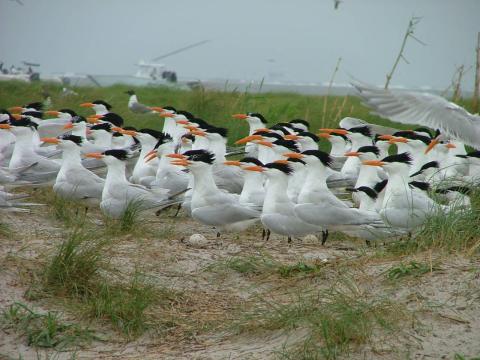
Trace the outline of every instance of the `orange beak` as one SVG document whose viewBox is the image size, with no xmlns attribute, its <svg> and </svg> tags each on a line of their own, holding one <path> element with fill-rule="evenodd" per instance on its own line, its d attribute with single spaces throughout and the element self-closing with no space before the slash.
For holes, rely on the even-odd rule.
<svg viewBox="0 0 480 360">
<path fill-rule="evenodd" d="M 12 114 L 11 116 L 16 120 L 21 120 L 22 116 L 19 114 Z"/>
<path fill-rule="evenodd" d="M 224 163 L 225 165 L 236 166 L 240 166 L 243 164 L 239 161 L 225 161 Z"/>
<path fill-rule="evenodd" d="M 45 143 L 58 144 L 60 143 L 59 139 L 52 137 L 48 137 L 44 138 L 41 138 L 40 140 Z"/>
<path fill-rule="evenodd" d="M 153 150 L 149 152 L 145 157 L 145 163 L 146 163 L 158 157 L 158 155 L 155 150 Z"/>
<path fill-rule="evenodd" d="M 240 145 L 238 144 L 243 144 L 256 140 L 263 140 L 263 137 L 260 135 L 250 135 L 235 142 L 235 144 Z"/>
<path fill-rule="evenodd" d="M 160 118 L 161 117 L 168 118 L 173 118 L 175 115 L 172 113 L 166 112 L 163 112 L 159 113 Z"/>
<path fill-rule="evenodd" d="M 189 165 L 191 162 L 185 159 L 180 159 L 182 160 L 175 160 L 171 161 L 171 164 L 179 166 L 185 166 L 185 167 Z"/>
<path fill-rule="evenodd" d="M 4 129 L 7 130 L 11 129 L 11 125 L 9 124 L 0 124 L 0 129 Z"/>
<path fill-rule="evenodd" d="M 345 153 L 344 157 L 345 156 L 354 156 L 358 157 L 360 153 L 355 151 L 352 151 Z"/>
<path fill-rule="evenodd" d="M 240 119 L 244 120 L 248 118 L 249 117 L 245 114 L 236 114 L 232 115 L 233 118 Z"/>
<path fill-rule="evenodd" d="M 88 102 L 80 104 L 80 107 L 85 107 L 90 108 L 94 107 L 94 104 L 90 102 Z"/>
<path fill-rule="evenodd" d="M 132 130 L 122 130 L 122 133 L 125 135 L 133 136 L 137 136 L 137 132 Z"/>
<path fill-rule="evenodd" d="M 448 143 L 447 142 L 446 147 L 450 149 L 456 148 L 456 145 L 452 143 Z"/>
<path fill-rule="evenodd" d="M 289 164 L 288 160 L 275 160 L 274 163 L 283 164 Z"/>
<path fill-rule="evenodd" d="M 53 116 L 57 116 L 57 118 L 60 114 L 60 112 L 56 111 L 45 111 L 45 114 Z"/>
<path fill-rule="evenodd" d="M 272 148 L 273 146 L 273 144 L 271 142 L 267 141 L 257 141 L 257 144 L 260 145 L 266 146 Z"/>
<path fill-rule="evenodd" d="M 68 129 L 72 129 L 73 127 L 73 123 L 71 122 L 66 124 L 65 124 L 63 128 L 63 129 L 67 130 Z"/>
<path fill-rule="evenodd" d="M 11 112 L 15 112 L 18 113 L 22 112 L 23 108 L 20 106 L 16 106 L 14 107 L 9 108 L 7 109 Z"/>
<path fill-rule="evenodd" d="M 206 132 L 196 129 L 197 130 L 191 130 L 191 133 L 196 136 L 200 136 L 204 137 L 206 136 Z"/>
<path fill-rule="evenodd" d="M 156 112 L 163 113 L 164 111 L 165 110 L 161 107 L 149 107 L 149 109 Z"/>
<path fill-rule="evenodd" d="M 123 129 L 119 127 L 112 127 L 111 130 L 116 132 L 123 133 Z"/>
<path fill-rule="evenodd" d="M 186 130 L 187 129 L 191 131 L 194 131 L 198 129 L 196 126 L 190 125 L 185 125 L 183 126 Z"/>
<path fill-rule="evenodd" d="M 300 153 L 295 153 L 291 152 L 293 153 L 285 153 L 281 155 L 288 158 L 291 158 L 300 159 L 304 157 L 304 155 Z"/>
<path fill-rule="evenodd" d="M 184 154 L 173 153 L 171 154 L 167 154 L 166 157 L 177 159 L 186 159 L 186 156 L 182 155 Z"/>
<path fill-rule="evenodd" d="M 92 152 L 94 153 L 89 153 L 85 154 L 85 157 L 90 158 L 101 159 L 105 156 L 102 153 L 98 152 Z"/>
<path fill-rule="evenodd" d="M 321 132 L 334 133 L 343 135 L 347 135 L 348 133 L 348 131 L 344 129 L 336 129 L 326 128 L 322 128 L 318 130 Z"/>
<path fill-rule="evenodd" d="M 365 160 L 367 161 L 363 161 L 362 164 L 372 166 L 381 166 L 385 165 L 385 162 L 383 162 L 379 160 Z"/>
<path fill-rule="evenodd" d="M 432 150 L 439 142 L 438 138 L 435 138 L 434 140 L 433 138 L 427 147 L 424 153 L 426 154 Z"/>
<path fill-rule="evenodd" d="M 289 140 L 299 140 L 300 138 L 299 136 L 292 134 L 288 134 L 290 135 L 286 135 L 285 134 L 284 139 Z"/>
<path fill-rule="evenodd" d="M 260 128 L 254 131 L 257 132 L 262 132 L 260 131 L 265 132 L 271 132 L 271 129 L 265 128 Z"/>
<path fill-rule="evenodd" d="M 393 137 L 389 139 L 389 144 L 402 143 L 407 143 L 409 140 L 407 138 L 401 137 Z"/>
<path fill-rule="evenodd" d="M 329 133 L 325 132 L 320 132 L 322 133 L 318 133 L 317 136 L 321 138 L 327 139 L 331 137 L 331 135 Z"/>
<path fill-rule="evenodd" d="M 188 125 L 189 123 L 189 121 L 187 120 L 180 119 L 175 121 L 177 122 L 175 123 L 183 125 Z"/>
<path fill-rule="evenodd" d="M 260 166 L 247 166 L 243 168 L 244 170 L 251 171 L 263 172 L 264 170 L 264 168 Z"/>
<path fill-rule="evenodd" d="M 386 134 L 378 136 L 378 139 L 383 140 L 390 140 L 394 138 L 394 136 Z"/>
<path fill-rule="evenodd" d="M 150 151 L 146 154 L 144 158 L 146 158 L 153 154 L 156 154 L 156 150 L 152 150 Z"/>
</svg>

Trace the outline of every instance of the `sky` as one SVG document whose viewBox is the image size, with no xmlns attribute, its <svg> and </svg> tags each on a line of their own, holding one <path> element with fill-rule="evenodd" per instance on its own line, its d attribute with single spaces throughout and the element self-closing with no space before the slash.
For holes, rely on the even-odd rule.
<svg viewBox="0 0 480 360">
<path fill-rule="evenodd" d="M 329 82 L 339 56 L 342 60 L 335 81 L 344 84 L 352 77 L 373 84 L 383 84 L 399 50 L 408 22 L 412 15 L 423 17 L 414 34 L 424 42 L 425 46 L 411 40 L 407 43 L 405 55 L 410 64 L 401 62 L 391 84 L 409 87 L 429 86 L 438 89 L 445 89 L 450 83 L 456 68 L 461 65 L 471 69 L 466 73 L 463 88 L 473 88 L 476 36 L 480 29 L 480 0 L 343 0 L 336 11 L 332 0 L 108 0 L 22 0 L 23 6 L 12 0 L 0 0 L 0 60 L 9 65 L 25 60 L 40 63 L 42 72 L 69 72 L 93 74 L 133 74 L 140 59 L 148 61 L 155 57 L 198 41 L 211 40 L 204 45 L 162 60 L 169 69 L 176 71 L 180 78 L 247 80 L 310 82 Z"/>
</svg>

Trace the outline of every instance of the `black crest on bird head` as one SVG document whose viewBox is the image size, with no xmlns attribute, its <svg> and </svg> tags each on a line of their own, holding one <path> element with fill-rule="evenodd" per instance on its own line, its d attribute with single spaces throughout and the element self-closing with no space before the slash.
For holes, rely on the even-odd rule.
<svg viewBox="0 0 480 360">
<path fill-rule="evenodd" d="M 126 126 L 122 129 L 126 130 L 133 131 L 137 132 L 138 131 L 135 127 L 131 126 Z"/>
<path fill-rule="evenodd" d="M 96 124 L 90 127 L 91 130 L 104 130 L 108 132 L 111 132 L 112 124 L 111 124 L 107 122 L 104 123 Z"/>
<path fill-rule="evenodd" d="M 72 135 L 64 135 L 60 137 L 60 139 L 68 141 L 72 141 L 74 143 L 78 145 L 81 145 L 82 141 L 82 138 L 80 136 Z"/>
<path fill-rule="evenodd" d="M 388 182 L 388 179 L 385 179 L 375 184 L 374 189 L 377 193 L 377 194 L 381 192 L 384 189 Z"/>
<path fill-rule="evenodd" d="M 130 89 L 125 92 L 125 93 L 131 96 L 131 95 L 135 95 L 135 91 L 131 89 Z"/>
<path fill-rule="evenodd" d="M 172 106 L 168 105 L 166 106 L 161 107 L 165 110 L 171 111 L 175 113 L 178 111 Z"/>
<path fill-rule="evenodd" d="M 72 120 L 73 123 L 87 122 L 85 118 L 86 117 L 84 117 L 80 115 L 77 115 L 73 117 Z"/>
<path fill-rule="evenodd" d="M 310 123 L 307 121 L 303 119 L 294 119 L 290 121 L 290 123 L 295 124 L 295 123 L 302 124 L 308 129 L 310 128 Z"/>
<path fill-rule="evenodd" d="M 295 163 L 293 162 L 298 163 L 300 163 L 304 165 L 306 164 L 305 161 L 301 160 L 303 159 L 295 158 L 288 158 L 287 160 L 290 162 Z"/>
<path fill-rule="evenodd" d="M 257 158 L 251 157 L 246 157 L 240 160 L 239 161 L 243 163 L 248 163 L 253 164 L 257 166 L 262 166 L 262 168 L 264 164 L 259 160 Z"/>
<path fill-rule="evenodd" d="M 410 165 L 412 161 L 412 157 L 411 156 L 408 152 L 404 152 L 404 153 L 397 154 L 388 156 L 383 159 L 382 158 L 382 162 L 387 162 L 391 163 L 396 162 L 408 164 Z"/>
<path fill-rule="evenodd" d="M 428 162 L 423 165 L 422 166 L 420 170 L 425 170 L 429 168 L 439 168 L 439 163 L 436 161 L 432 161 Z"/>
<path fill-rule="evenodd" d="M 182 115 L 189 120 L 191 120 L 195 119 L 195 116 L 191 113 L 187 111 L 183 110 L 182 110 L 175 112 L 179 115 Z"/>
<path fill-rule="evenodd" d="M 73 117 L 77 116 L 77 113 L 74 111 L 70 109 L 59 109 L 61 110 L 57 110 L 62 113 L 67 113 L 71 115 Z"/>
<path fill-rule="evenodd" d="M 157 138 L 158 140 L 154 148 L 155 149 L 156 149 L 163 144 L 169 142 L 173 140 L 171 136 L 170 135 L 166 133 L 160 132 L 160 134 Z"/>
<path fill-rule="evenodd" d="M 264 116 L 262 114 L 253 112 L 249 112 L 248 114 L 247 112 L 247 116 L 251 117 L 255 117 L 259 119 L 260 119 L 260 120 L 263 124 L 267 124 L 268 123 Z"/>
<path fill-rule="evenodd" d="M 348 141 L 348 139 L 346 135 L 333 132 L 329 134 L 332 136 L 336 136 L 341 138 L 346 141 Z"/>
<path fill-rule="evenodd" d="M 314 142 L 318 142 L 320 140 L 318 136 L 310 132 L 304 131 L 298 133 L 298 136 L 307 137 L 311 138 Z"/>
<path fill-rule="evenodd" d="M 42 110 L 44 106 L 42 102 L 31 102 L 33 103 L 29 103 L 23 106 L 25 108 L 32 108 L 38 110 L 36 111 L 40 111 Z"/>
<path fill-rule="evenodd" d="M 379 151 L 378 147 L 371 145 L 373 146 L 363 146 L 359 148 L 358 148 L 357 152 L 366 153 L 373 153 L 378 156 L 379 155 Z"/>
<path fill-rule="evenodd" d="M 216 133 L 225 138 L 226 136 L 227 138 L 228 130 L 229 129 L 214 126 L 210 126 L 205 130 L 209 133 Z"/>
<path fill-rule="evenodd" d="M 354 190 L 363 192 L 369 196 L 370 198 L 375 199 L 376 199 L 378 195 L 376 191 L 369 187 L 365 186 L 361 186 L 355 189 Z"/>
<path fill-rule="evenodd" d="M 4 109 L 0 109 L 0 114 L 5 114 L 11 116 L 11 114 L 8 110 Z"/>
<path fill-rule="evenodd" d="M 38 128 L 38 124 L 25 117 L 23 117 L 19 120 L 16 120 L 9 123 L 13 126 L 24 127 L 28 127 L 37 129 Z"/>
<path fill-rule="evenodd" d="M 348 128 L 348 132 L 353 133 L 358 133 L 363 135 L 367 137 L 372 137 L 372 133 L 370 128 L 367 126 L 356 126 L 358 127 L 353 127 L 349 129 Z"/>
<path fill-rule="evenodd" d="M 430 188 L 430 184 L 425 182 L 417 181 L 413 181 L 408 184 L 411 186 L 417 188 L 424 191 L 428 191 Z"/>
<path fill-rule="evenodd" d="M 274 163 L 269 163 L 263 166 L 265 167 L 263 168 L 276 169 L 282 172 L 287 175 L 289 175 L 293 173 L 294 172 L 292 167 L 287 164 L 272 162 Z"/>
<path fill-rule="evenodd" d="M 113 150 L 108 150 L 103 153 L 106 156 L 112 156 L 118 159 L 123 161 L 128 159 L 130 157 L 130 153 L 128 151 L 121 149 L 111 149 Z"/>
<path fill-rule="evenodd" d="M 432 135 L 431 130 L 425 127 L 419 127 L 417 128 L 416 128 L 412 131 L 419 132 L 420 132 L 428 134 L 431 139 L 432 137 Z"/>
<path fill-rule="evenodd" d="M 43 113 L 40 111 L 26 111 L 22 113 L 22 115 L 27 116 L 29 116 L 41 119 L 43 118 Z"/>
<path fill-rule="evenodd" d="M 140 133 L 148 134 L 157 139 L 159 139 L 162 135 L 163 133 L 157 130 L 148 128 L 138 130 L 139 134 Z"/>
<path fill-rule="evenodd" d="M 271 138 L 278 140 L 283 140 L 283 137 L 280 135 L 274 132 L 262 131 L 258 131 L 253 134 L 255 135 L 259 135 L 264 137 Z"/>
<path fill-rule="evenodd" d="M 103 121 L 107 121 L 117 127 L 122 127 L 122 126 L 124 123 L 124 119 L 119 115 L 115 113 L 107 113 L 101 118 Z"/>
<path fill-rule="evenodd" d="M 286 140 L 282 138 L 281 139 L 277 139 L 272 143 L 279 146 L 282 146 L 294 152 L 298 152 L 300 151 L 299 147 L 295 141 L 291 140 Z"/>
<path fill-rule="evenodd" d="M 192 118 L 194 119 L 189 119 L 189 122 L 197 124 L 199 128 L 204 129 L 205 129 L 211 126 L 210 124 L 209 124 L 204 120 L 200 118 Z"/>
<path fill-rule="evenodd" d="M 106 102 L 102 100 L 96 100 L 91 103 L 99 105 L 103 105 L 108 109 L 106 110 L 110 110 L 112 107 L 111 105 Z"/>
<path fill-rule="evenodd" d="M 291 133 L 285 126 L 278 124 L 276 124 L 270 127 L 271 130 L 281 131 L 284 135 L 292 134 Z"/>
<path fill-rule="evenodd" d="M 309 156 L 314 156 L 320 160 L 324 166 L 331 167 L 333 160 L 328 153 L 324 152 L 320 150 L 307 150 L 301 153 L 304 155 Z"/>
<path fill-rule="evenodd" d="M 206 150 L 190 150 L 182 154 L 185 156 L 190 160 L 193 161 L 198 161 L 203 162 L 209 164 L 213 164 L 215 158 L 214 154 Z"/>
</svg>

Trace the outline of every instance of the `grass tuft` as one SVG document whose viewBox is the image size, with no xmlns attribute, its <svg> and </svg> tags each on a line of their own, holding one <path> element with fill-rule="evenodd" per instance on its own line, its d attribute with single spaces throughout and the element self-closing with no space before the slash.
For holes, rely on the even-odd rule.
<svg viewBox="0 0 480 360">
<path fill-rule="evenodd" d="M 44 273 L 44 282 L 47 289 L 52 290 L 56 293 L 76 297 L 80 297 L 89 296 L 91 291 L 93 282 L 95 281 L 102 266 L 105 260 L 104 248 L 108 242 L 103 238 L 94 237 L 94 234 L 76 227 L 68 235 L 67 239 L 62 242 L 58 247 L 55 253 L 47 264 Z"/>
<path fill-rule="evenodd" d="M 292 331 L 300 328 L 309 330 L 307 339 L 290 350 L 282 352 L 285 358 L 295 358 L 314 359 L 318 358 L 333 359 L 359 345 L 369 342 L 377 330 L 383 334 L 393 332 L 398 326 L 400 319 L 405 316 L 405 311 L 397 304 L 385 298 L 371 296 L 359 290 L 353 283 L 347 282 L 315 293 L 302 293 L 287 303 L 275 303 L 265 300 L 265 305 L 255 309 L 237 322 L 236 327 L 240 332 L 247 332 L 263 330 L 280 330 Z M 300 353 L 304 354 L 302 358 L 295 355 Z"/>
<path fill-rule="evenodd" d="M 142 333 L 150 326 L 145 311 L 150 306 L 156 301 L 156 292 L 152 285 L 146 283 L 138 273 L 133 275 L 129 283 L 125 285 L 121 284 L 112 285 L 105 281 L 100 284 L 95 293 L 90 296 L 88 303 L 89 314 L 94 318 L 107 319 L 119 330 L 129 337 L 136 336 Z"/>
<path fill-rule="evenodd" d="M 129 202 L 121 218 L 117 220 L 105 217 L 105 231 L 107 235 L 116 236 L 134 232 L 137 236 L 140 232 L 146 231 L 144 227 L 139 226 L 139 222 L 140 214 L 142 210 L 142 201 L 140 200 L 138 201 L 133 201 Z"/>
<path fill-rule="evenodd" d="M 35 312 L 26 305 L 18 302 L 16 302 L 3 311 L 3 327 L 13 328 L 27 338 L 27 345 L 46 348 L 54 348 L 58 350 L 63 350 L 70 347 L 81 345 L 87 343 L 96 338 L 92 331 L 75 324 L 66 324 L 61 322 L 58 314 L 49 311 L 43 314 Z"/>
<path fill-rule="evenodd" d="M 416 277 L 420 276 L 426 273 L 439 269 L 431 264 L 425 263 L 419 263 L 415 261 L 411 261 L 407 264 L 402 263 L 389 269 L 386 274 L 387 278 L 391 280 L 394 280 L 409 276 Z"/>
</svg>

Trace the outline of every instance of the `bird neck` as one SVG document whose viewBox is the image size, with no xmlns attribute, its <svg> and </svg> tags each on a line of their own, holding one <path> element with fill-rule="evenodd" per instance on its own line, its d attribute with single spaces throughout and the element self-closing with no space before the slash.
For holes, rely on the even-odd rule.
<svg viewBox="0 0 480 360">
<path fill-rule="evenodd" d="M 208 149 L 210 144 L 208 139 L 206 137 L 202 136 L 197 136 L 196 135 L 195 140 L 192 145 L 192 150 L 195 150 Z"/>
<path fill-rule="evenodd" d="M 324 165 L 322 164 L 313 164 L 308 166 L 307 167 L 307 172 L 305 181 L 304 185 L 302 189 L 310 190 L 317 190 L 328 189 L 327 182 L 328 174 Z"/>
<path fill-rule="evenodd" d="M 103 130 L 97 130 L 94 135 L 94 144 L 102 147 L 110 147 L 112 138 L 112 134 L 110 132 Z"/>
<path fill-rule="evenodd" d="M 119 161 L 110 162 L 107 164 L 108 172 L 107 170 L 107 175 L 105 181 L 105 186 L 112 185 L 110 184 L 117 183 L 128 183 L 125 172 L 126 168 L 126 163 L 122 161 L 118 160 Z"/>
<path fill-rule="evenodd" d="M 164 120 L 164 124 L 162 132 L 167 134 L 173 137 L 175 134 L 177 125 L 175 119 L 171 117 L 165 117 Z"/>
<path fill-rule="evenodd" d="M 128 106 L 131 107 L 133 104 L 138 103 L 138 99 L 136 94 L 132 94 L 134 95 L 131 95 L 128 102 Z"/>
<path fill-rule="evenodd" d="M 287 192 L 289 176 L 285 175 L 279 175 L 277 176 L 270 176 L 267 183 L 263 209 L 263 213 L 267 214 L 275 212 L 277 204 L 282 203 L 292 203 L 288 197 Z"/>
<path fill-rule="evenodd" d="M 377 167 L 366 165 L 360 165 L 360 169 L 358 177 L 356 182 L 355 187 L 359 187 L 360 186 L 365 185 L 369 186 L 372 183 L 376 182 L 380 180 L 378 176 L 378 171 Z"/>
<path fill-rule="evenodd" d="M 246 197 L 248 193 L 249 194 L 256 192 L 263 188 L 263 175 L 259 172 L 248 171 L 244 171 L 244 184 L 240 197 Z"/>
<path fill-rule="evenodd" d="M 202 197 L 206 194 L 219 191 L 214 179 L 211 165 L 207 165 L 200 168 L 190 168 L 190 171 L 194 179 L 193 194 L 192 196 L 198 196 Z"/>
<path fill-rule="evenodd" d="M 226 140 L 223 139 L 219 140 L 210 141 L 209 146 L 209 151 L 211 151 L 215 156 L 215 162 L 218 163 L 222 163 L 227 160 L 226 159 L 225 157 L 226 153 Z"/>
<path fill-rule="evenodd" d="M 64 149 L 62 153 L 62 167 L 69 167 L 79 165 L 81 165 L 81 163 L 80 148 L 76 146 L 74 147 L 69 147 Z"/>
</svg>

